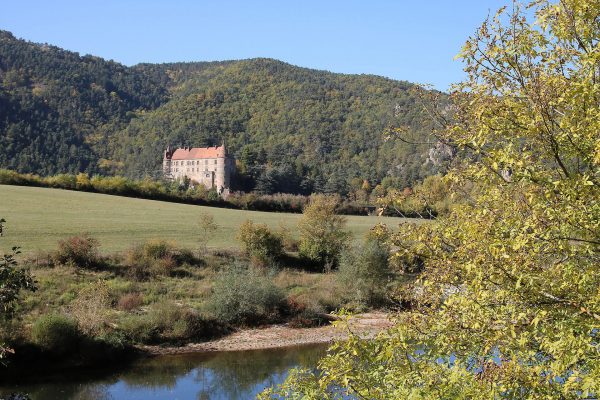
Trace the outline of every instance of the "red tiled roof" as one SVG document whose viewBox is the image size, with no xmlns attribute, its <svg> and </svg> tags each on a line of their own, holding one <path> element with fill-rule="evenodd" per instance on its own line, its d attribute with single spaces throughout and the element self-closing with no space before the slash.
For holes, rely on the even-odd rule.
<svg viewBox="0 0 600 400">
<path fill-rule="evenodd" d="M 194 148 L 179 148 L 175 150 L 172 156 L 171 160 L 203 159 L 206 158 L 212 158 L 225 157 L 225 149 L 223 145 L 218 147 Z"/>
</svg>

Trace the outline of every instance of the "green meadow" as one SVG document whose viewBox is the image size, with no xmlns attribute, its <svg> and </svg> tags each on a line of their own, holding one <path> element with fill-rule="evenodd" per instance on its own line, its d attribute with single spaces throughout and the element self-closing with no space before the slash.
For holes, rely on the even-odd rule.
<svg viewBox="0 0 600 400">
<path fill-rule="evenodd" d="M 299 214 L 275 213 L 227 209 L 165 202 L 92 193 L 43 188 L 0 185 L 0 216 L 6 219 L 4 234 L 0 239 L 0 251 L 5 252 L 13 246 L 20 246 L 24 254 L 30 254 L 40 250 L 50 250 L 55 248 L 58 240 L 82 233 L 87 233 L 99 240 L 103 252 L 121 251 L 149 239 L 164 239 L 172 241 L 180 246 L 193 249 L 198 246 L 198 239 L 201 234 L 198 224 L 199 216 L 203 213 L 212 214 L 219 229 L 207 245 L 212 248 L 238 248 L 236 237 L 239 225 L 249 218 L 257 223 L 263 223 L 274 229 L 287 228 L 295 236 Z M 347 216 L 347 227 L 358 240 L 375 224 L 384 223 L 393 228 L 403 221 L 401 218 L 368 216 Z"/>
</svg>

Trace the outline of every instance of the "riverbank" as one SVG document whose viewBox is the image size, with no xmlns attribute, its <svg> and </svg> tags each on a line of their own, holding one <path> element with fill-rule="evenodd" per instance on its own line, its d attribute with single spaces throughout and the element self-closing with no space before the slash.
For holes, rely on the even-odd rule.
<svg viewBox="0 0 600 400">
<path fill-rule="evenodd" d="M 331 323 L 320 327 L 308 328 L 293 328 L 286 325 L 274 325 L 258 328 L 241 330 L 216 340 L 198 343 L 192 343 L 182 346 L 172 347 L 141 345 L 135 348 L 149 355 L 158 355 L 232 351 L 256 350 L 288 347 L 311 344 L 328 343 L 338 340 L 342 340 L 348 337 L 348 331 L 340 327 L 334 327 Z M 366 339 L 371 338 L 393 325 L 388 314 L 381 312 L 372 312 L 353 316 L 350 320 L 348 326 L 352 332 Z"/>
<path fill-rule="evenodd" d="M 29 347 L 19 348 L 18 353 L 22 356 L 7 369 L 0 368 L 0 388 L 3 384 L 30 383 L 56 379 L 66 374 L 82 374 L 86 376 L 101 376 L 107 373 L 106 366 L 111 365 L 110 373 L 145 359 L 153 359 L 165 355 L 183 355 L 228 353 L 257 350 L 282 350 L 320 344 L 330 344 L 337 340 L 345 340 L 348 336 L 348 330 L 341 326 L 336 327 L 329 323 L 319 327 L 303 328 L 293 328 L 288 324 L 271 325 L 258 328 L 242 329 L 216 340 L 188 344 L 180 346 L 148 345 L 138 345 L 127 347 L 115 353 L 114 349 L 106 348 L 101 351 L 92 352 L 95 358 L 68 358 L 43 356 L 38 349 Z M 392 326 L 389 315 L 383 312 L 378 311 L 354 315 L 349 321 L 348 327 L 354 333 L 365 339 L 373 338 L 379 333 Z"/>
</svg>

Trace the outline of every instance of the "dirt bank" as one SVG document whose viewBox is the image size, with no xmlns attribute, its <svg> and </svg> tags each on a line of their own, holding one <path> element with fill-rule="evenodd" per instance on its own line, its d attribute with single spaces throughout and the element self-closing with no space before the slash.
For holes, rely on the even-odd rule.
<svg viewBox="0 0 600 400">
<path fill-rule="evenodd" d="M 225 351 L 235 351 L 261 349 L 285 347 L 306 344 L 327 343 L 347 337 L 347 333 L 343 330 L 329 325 L 313 328 L 293 328 L 283 325 L 274 325 L 260 328 L 241 330 L 218 340 L 200 343 L 192 343 L 179 347 L 143 346 L 138 346 L 139 349 L 147 353 L 156 355 L 165 354 L 178 354 L 198 352 Z M 381 331 L 391 326 L 387 314 L 378 312 L 355 315 L 350 321 L 350 327 L 353 332 L 365 338 L 372 337 Z"/>
</svg>

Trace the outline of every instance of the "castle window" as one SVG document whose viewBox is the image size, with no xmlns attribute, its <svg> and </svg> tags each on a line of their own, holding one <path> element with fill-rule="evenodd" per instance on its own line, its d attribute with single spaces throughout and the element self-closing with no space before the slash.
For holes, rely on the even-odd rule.
<svg viewBox="0 0 600 400">
<path fill-rule="evenodd" d="M 214 162 L 215 166 L 217 164 L 217 160 L 215 158 Z"/>
<path fill-rule="evenodd" d="M 205 160 L 205 164 L 208 164 L 208 160 Z"/>
</svg>

